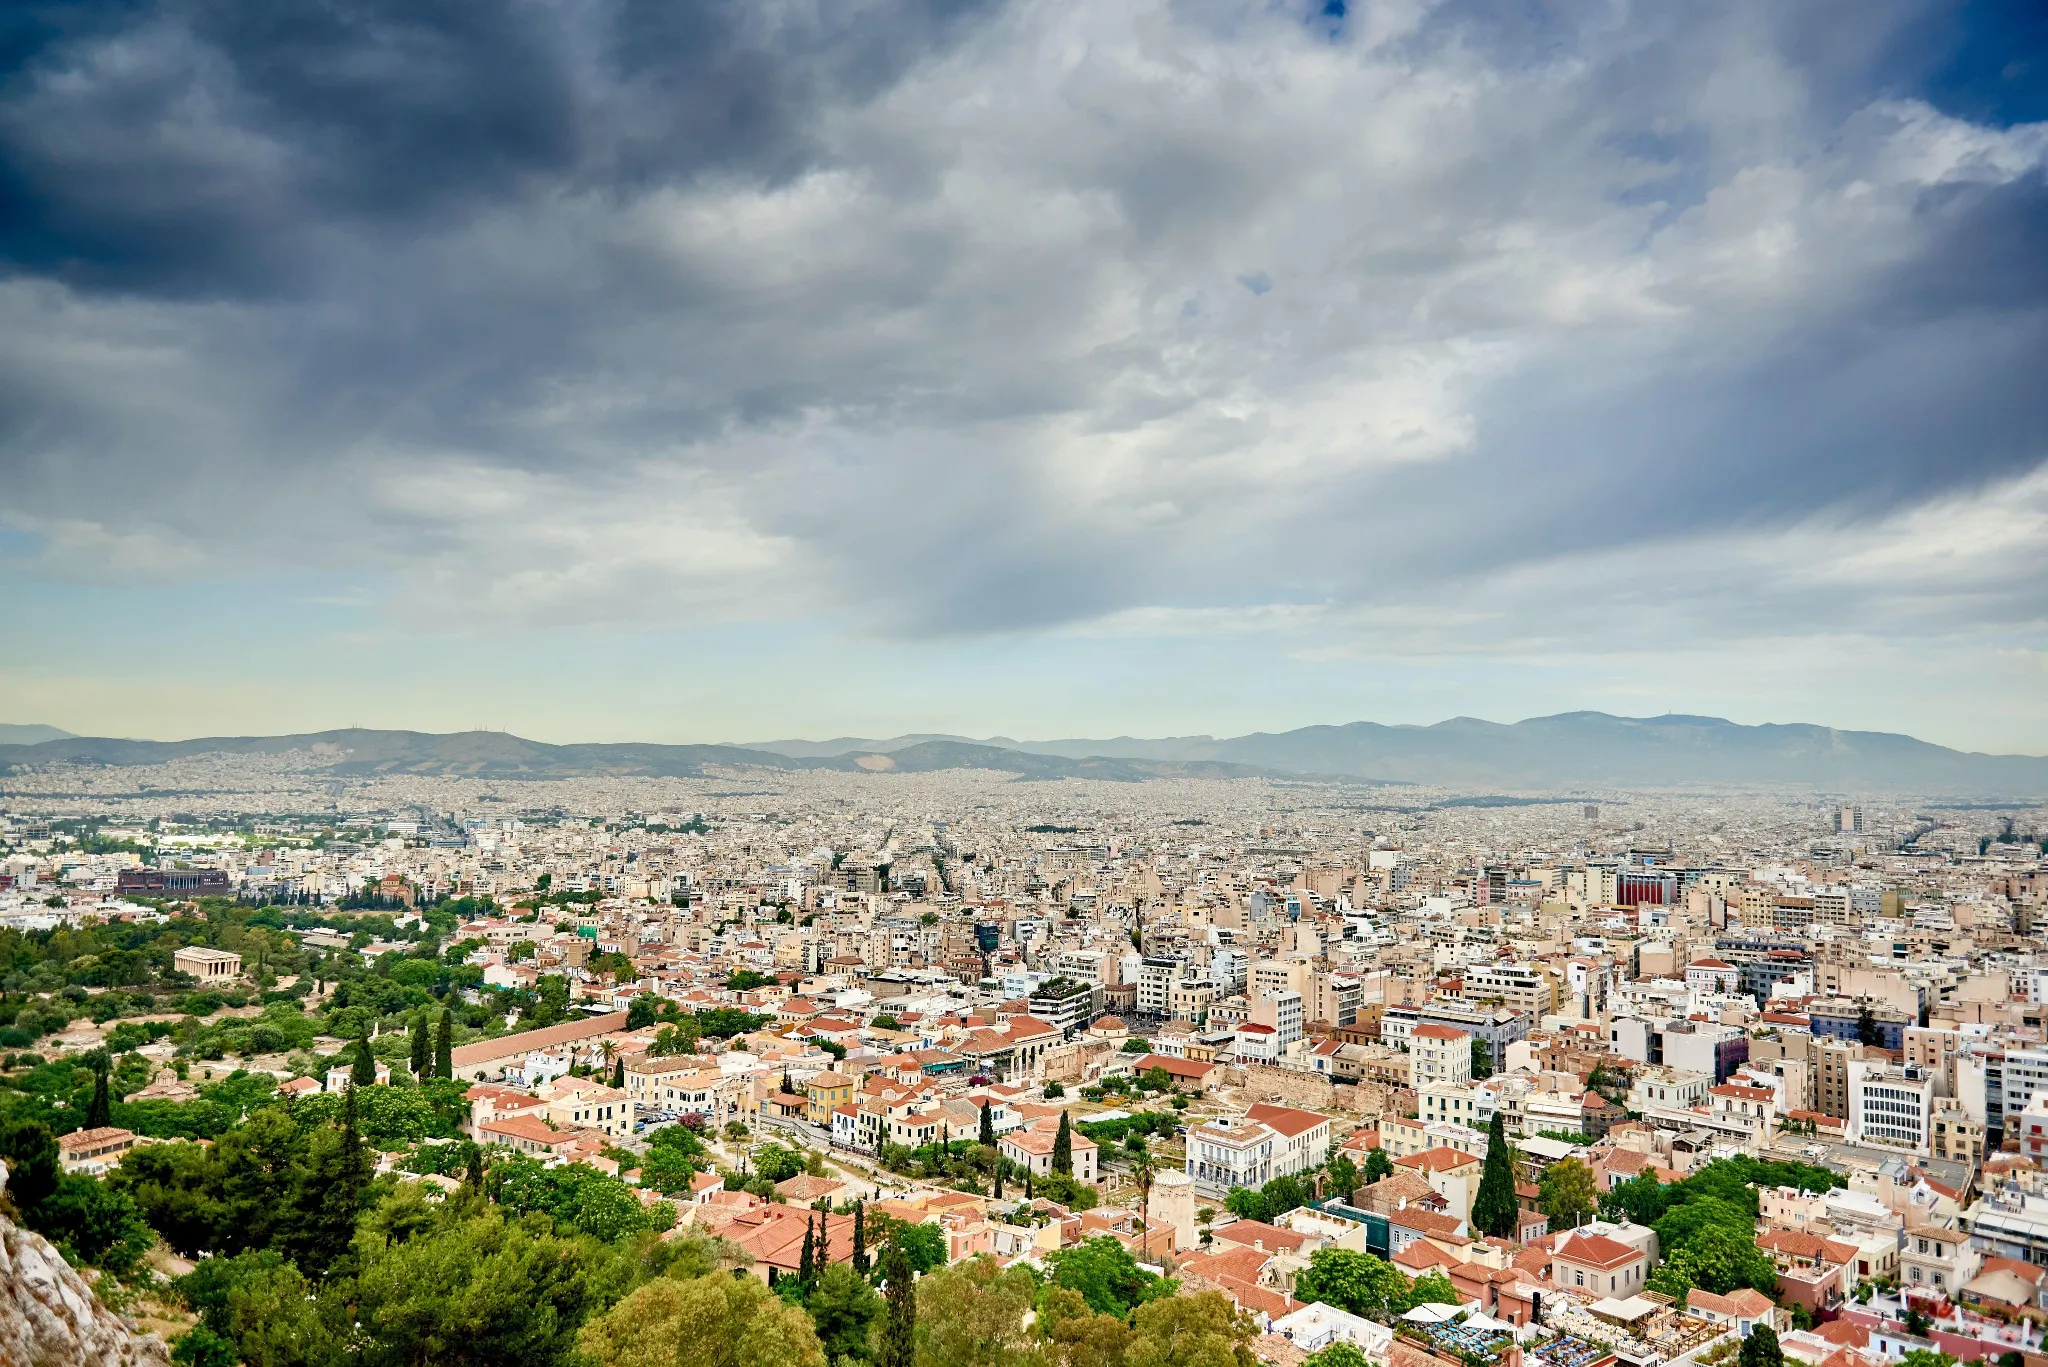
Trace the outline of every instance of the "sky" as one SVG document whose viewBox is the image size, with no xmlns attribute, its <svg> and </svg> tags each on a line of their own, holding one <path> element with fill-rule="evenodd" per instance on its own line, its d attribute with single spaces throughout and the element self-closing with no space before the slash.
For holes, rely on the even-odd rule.
<svg viewBox="0 0 2048 1367">
<path fill-rule="evenodd" d="M 1968 749 L 2048 754 L 2048 10 L 2026 3 L 1178 0 L 21 0 L 0 17 L 0 721 L 158 738 L 368 726 L 505 729 L 544 740 L 738 740 L 933 731 L 1030 737 L 1239 733 L 1326 722 L 1674 711 L 1907 732 Z"/>
</svg>

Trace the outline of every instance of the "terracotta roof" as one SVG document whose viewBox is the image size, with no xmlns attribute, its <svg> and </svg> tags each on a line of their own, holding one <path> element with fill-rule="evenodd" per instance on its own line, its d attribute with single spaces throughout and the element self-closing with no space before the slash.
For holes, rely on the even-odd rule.
<svg viewBox="0 0 2048 1367">
<path fill-rule="evenodd" d="M 1469 1032 L 1451 1027 L 1431 1024 L 1417 1026 L 1410 1032 L 1412 1037 L 1448 1040 L 1467 1037 Z"/>
<path fill-rule="evenodd" d="M 1633 1248 L 1600 1235 L 1572 1235 L 1553 1250 L 1553 1257 L 1565 1259 L 1581 1265 L 1606 1269 L 1620 1266 L 1645 1255 Z"/>
<path fill-rule="evenodd" d="M 618 1012 L 544 1028 L 471 1043 L 451 1050 L 451 1065 L 457 1068 L 486 1063 L 566 1043 L 577 1042 L 626 1029 L 628 1012 Z"/>
<path fill-rule="evenodd" d="M 1220 1282 L 1226 1276 L 1253 1282 L 1274 1255 L 1241 1244 L 1218 1251 L 1192 1254 L 1182 1260 L 1182 1269 L 1212 1282 Z"/>
<path fill-rule="evenodd" d="M 1270 1318 L 1279 1318 L 1304 1308 L 1304 1304 L 1287 1295 L 1259 1286 L 1252 1282 L 1234 1277 L 1222 1277 L 1217 1284 L 1244 1310 L 1251 1313 L 1264 1313 Z"/>
<path fill-rule="evenodd" d="M 1241 1220 L 1214 1228 L 1215 1240 L 1241 1245 L 1262 1245 L 1267 1252 L 1294 1251 L 1306 1242 L 1306 1236 L 1258 1221 Z"/>
<path fill-rule="evenodd" d="M 1394 1160 L 1397 1165 L 1439 1172 L 1451 1170 L 1468 1164 L 1479 1165 L 1483 1161 L 1478 1157 L 1445 1147 L 1438 1147 Z"/>
<path fill-rule="evenodd" d="M 523 1114 L 500 1117 L 478 1127 L 482 1133 L 493 1135 L 500 1134 L 550 1147 L 566 1143 L 574 1137 L 573 1132 L 555 1129 L 537 1116 Z"/>
<path fill-rule="evenodd" d="M 1464 1266 L 1458 1260 L 1437 1247 L 1426 1239 L 1419 1239 L 1409 1244 L 1399 1252 L 1392 1255 L 1390 1260 L 1394 1265 L 1421 1273 L 1437 1267 L 1454 1268 Z"/>
<path fill-rule="evenodd" d="M 1265 1103 L 1250 1106 L 1245 1118 L 1257 1121 L 1290 1138 L 1309 1132 L 1318 1126 L 1330 1124 L 1330 1118 L 1310 1111 Z"/>
</svg>

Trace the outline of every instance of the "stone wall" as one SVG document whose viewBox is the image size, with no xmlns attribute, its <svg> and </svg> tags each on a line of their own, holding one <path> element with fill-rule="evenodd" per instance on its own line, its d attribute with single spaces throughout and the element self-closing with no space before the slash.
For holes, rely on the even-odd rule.
<svg viewBox="0 0 2048 1367">
<path fill-rule="evenodd" d="M 1229 1080 L 1242 1091 L 1240 1100 L 1246 1104 L 1268 1102 L 1319 1111 L 1328 1111 L 1336 1105 L 1335 1086 L 1327 1077 L 1316 1073 L 1261 1065 L 1248 1065 L 1229 1072 Z"/>
</svg>

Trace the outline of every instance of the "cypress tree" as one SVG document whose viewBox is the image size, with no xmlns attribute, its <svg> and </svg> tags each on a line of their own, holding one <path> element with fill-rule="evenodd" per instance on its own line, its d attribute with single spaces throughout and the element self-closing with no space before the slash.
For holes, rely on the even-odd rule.
<svg viewBox="0 0 2048 1367">
<path fill-rule="evenodd" d="M 625 1078 L 623 1057 L 615 1062 L 611 1083 L 611 1086 L 618 1089 L 625 1089 Z"/>
<path fill-rule="evenodd" d="M 452 1012 L 445 1008 L 438 1023 L 435 1050 L 434 1075 L 443 1078 L 452 1078 Z"/>
<path fill-rule="evenodd" d="M 1489 1125 L 1487 1148 L 1481 1180 L 1472 1207 L 1472 1223 L 1482 1234 L 1497 1238 L 1513 1238 L 1519 1222 L 1519 1207 L 1516 1196 L 1512 1159 L 1504 1134 L 1502 1115 L 1497 1109 Z"/>
<path fill-rule="evenodd" d="M 1071 1125 L 1068 1113 L 1062 1111 L 1052 1150 L 1051 1165 L 1054 1172 L 1070 1176 L 1073 1170 Z"/>
<path fill-rule="evenodd" d="M 409 1067 L 416 1080 L 429 1077 L 432 1059 L 430 1038 L 425 1013 L 415 1014 L 411 1031 Z"/>
<path fill-rule="evenodd" d="M 907 1254 L 899 1242 L 892 1240 L 886 1247 L 882 1262 L 882 1270 L 886 1285 L 886 1304 L 876 1367 L 914 1367 L 916 1309 L 912 1269 Z"/>
<path fill-rule="evenodd" d="M 995 1166 L 993 1182 L 992 1199 L 998 1200 L 1002 1199 L 1003 1161 L 999 1156 Z"/>
<path fill-rule="evenodd" d="M 799 1280 L 806 1288 L 813 1283 L 816 1273 L 816 1265 L 814 1243 L 814 1225 L 812 1220 L 807 1217 L 805 1234 L 801 1252 L 798 1273 Z"/>
<path fill-rule="evenodd" d="M 93 1066 L 95 1075 L 92 1095 L 85 1115 L 83 1129 L 93 1129 L 106 1127 L 111 1124 L 111 1105 L 108 1076 L 109 1068 L 108 1062 L 103 1056 L 96 1059 Z"/>
<path fill-rule="evenodd" d="M 485 1173 L 482 1147 L 472 1142 L 468 1147 L 464 1183 L 466 1188 L 472 1192 L 481 1195 L 484 1189 Z"/>
<path fill-rule="evenodd" d="M 316 1133 L 294 1183 L 287 1222 L 286 1250 L 308 1275 L 318 1280 L 348 1251 L 372 1174 L 370 1161 L 359 1132 L 355 1088 L 344 1088 L 341 1130 Z"/>
<path fill-rule="evenodd" d="M 355 1047 L 350 1083 L 356 1088 L 376 1085 L 376 1063 L 368 1037 L 360 1035 Z"/>
<path fill-rule="evenodd" d="M 852 1266 L 857 1273 L 865 1277 L 869 1269 L 869 1260 L 866 1249 L 865 1238 L 864 1203 L 856 1203 L 854 1212 Z"/>
<path fill-rule="evenodd" d="M 992 1117 L 992 1106 L 985 1098 L 981 1108 L 978 1140 L 980 1144 L 993 1147 L 996 1140 Z"/>
</svg>

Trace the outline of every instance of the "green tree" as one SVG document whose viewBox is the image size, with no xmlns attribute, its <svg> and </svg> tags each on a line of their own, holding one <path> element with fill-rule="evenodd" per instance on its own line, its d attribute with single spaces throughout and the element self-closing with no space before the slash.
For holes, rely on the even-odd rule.
<svg viewBox="0 0 2048 1367">
<path fill-rule="evenodd" d="M 425 1012 L 414 1014 L 411 1030 L 409 1068 L 415 1079 L 424 1079 L 432 1075 L 432 1052 Z"/>
<path fill-rule="evenodd" d="M 376 1062 L 367 1034 L 358 1037 L 354 1047 L 350 1081 L 354 1087 L 367 1088 L 377 1084 Z"/>
<path fill-rule="evenodd" d="M 1384 1150 L 1376 1148 L 1367 1151 L 1362 1171 L 1365 1180 L 1368 1184 L 1392 1175 L 1394 1168 L 1391 1158 Z"/>
<path fill-rule="evenodd" d="M 1493 1074 L 1493 1056 L 1490 1044 L 1484 1040 L 1475 1038 L 1470 1041 L 1470 1071 L 1473 1082 L 1488 1079 Z"/>
<path fill-rule="evenodd" d="M 200 1323 L 170 1343 L 171 1361 L 179 1367 L 238 1367 L 240 1357 L 233 1342 L 215 1333 Z"/>
<path fill-rule="evenodd" d="M 1051 1167 L 1053 1172 L 1071 1177 L 1073 1171 L 1072 1154 L 1072 1140 L 1070 1118 L 1066 1112 L 1062 1111 L 1055 1135 L 1051 1158 Z"/>
<path fill-rule="evenodd" d="M 1338 1339 L 1306 1359 L 1302 1367 L 1368 1367 L 1368 1361 L 1362 1352 L 1347 1341 Z"/>
<path fill-rule="evenodd" d="M 60 1175 L 59 1150 L 49 1127 L 40 1121 L 24 1118 L 0 1119 L 0 1160 L 5 1162 L 8 1172 L 5 1194 L 23 1214 L 24 1221 L 34 1229 L 39 1205 L 56 1191 Z"/>
<path fill-rule="evenodd" d="M 1472 1223 L 1481 1233 L 1494 1238 L 1514 1238 L 1519 1226 L 1519 1208 L 1516 1195 L 1512 1153 L 1505 1138 L 1503 1116 L 1497 1109 L 1489 1124 L 1487 1146 L 1481 1178 L 1471 1212 Z"/>
<path fill-rule="evenodd" d="M 1254 1322 L 1219 1291 L 1208 1291 L 1193 1295 L 1171 1295 L 1140 1305 L 1133 1317 L 1133 1332 L 1124 1356 L 1125 1367 L 1255 1367 L 1258 1361 L 1250 1346 L 1257 1333 Z"/>
<path fill-rule="evenodd" d="M 1544 1173 L 1541 1185 L 1542 1206 L 1553 1231 L 1576 1227 L 1595 1211 L 1597 1192 L 1591 1170 L 1576 1158 L 1567 1157 L 1550 1165 Z"/>
<path fill-rule="evenodd" d="M 1645 1170 L 1632 1179 L 1615 1185 L 1602 1200 L 1601 1207 L 1604 1214 L 1647 1226 L 1655 1226 L 1664 1214 L 1669 1200 L 1664 1187 L 1650 1171 Z"/>
<path fill-rule="evenodd" d="M 855 1272 L 866 1278 L 869 1269 L 869 1259 L 866 1244 L 865 1203 L 856 1201 L 853 1216 L 851 1264 Z"/>
<path fill-rule="evenodd" d="M 1459 1305 L 1462 1299 L 1451 1281 L 1440 1269 L 1433 1268 L 1414 1280 L 1409 1291 L 1407 1308 L 1425 1304 Z"/>
<path fill-rule="evenodd" d="M 1297 1299 L 1309 1303 L 1319 1302 L 1350 1313 L 1385 1322 L 1408 1309 L 1411 1284 L 1408 1278 L 1390 1263 L 1372 1254 L 1326 1247 L 1313 1252 L 1308 1265 L 1296 1272 L 1294 1294 Z"/>
<path fill-rule="evenodd" d="M 914 1272 L 923 1274 L 942 1266 L 948 1261 L 948 1246 L 944 1231 L 936 1224 L 896 1224 L 890 1240 L 891 1246 L 902 1250 Z"/>
<path fill-rule="evenodd" d="M 900 1240 L 892 1239 L 883 1254 L 881 1270 L 884 1281 L 887 1305 L 880 1331 L 876 1361 L 879 1367 L 914 1367 L 917 1320 L 913 1270 L 907 1252 Z"/>
<path fill-rule="evenodd" d="M 105 1128 L 111 1124 L 111 1101 L 109 1087 L 110 1062 L 102 1052 L 95 1056 L 93 1064 L 94 1079 L 93 1090 L 84 1118 L 82 1128 L 87 1129 Z"/>
<path fill-rule="evenodd" d="M 1770 1257 L 1757 1248 L 1753 1233 L 1719 1223 L 1703 1228 L 1667 1256 L 1667 1266 L 1694 1287 L 1722 1296 L 1745 1286 L 1773 1295 L 1777 1287 L 1776 1269 Z"/>
<path fill-rule="evenodd" d="M 1865 1046 L 1881 1045 L 1882 1035 L 1871 1006 L 1867 1001 L 1860 1005 L 1857 1021 L 1856 1031 L 1858 1041 Z"/>
<path fill-rule="evenodd" d="M 133 1271 L 156 1237 L 128 1193 L 92 1177 L 65 1174 L 54 1191 L 36 1208 L 34 1227 L 78 1262 L 122 1274 Z"/>
<path fill-rule="evenodd" d="M 678 1149 L 666 1147 L 651 1148 L 640 1162 L 640 1185 L 667 1195 L 687 1194 L 697 1170 L 691 1159 Z"/>
<path fill-rule="evenodd" d="M 438 1021 L 435 1046 L 434 1071 L 436 1077 L 453 1079 L 452 1050 L 452 1036 L 453 1020 L 452 1011 L 444 1009 Z"/>
<path fill-rule="evenodd" d="M 438 1224 L 430 1206 L 426 1226 L 405 1237 L 379 1237 L 368 1220 L 358 1247 L 363 1267 L 352 1286 L 359 1321 L 373 1342 L 369 1363 L 473 1367 L 512 1362 L 542 1367 L 566 1367 L 574 1360 L 578 1325 L 625 1289 L 621 1280 L 631 1274 L 610 1250 L 523 1221 L 509 1220 L 497 1209 L 473 1206 L 445 1213 Z"/>
<path fill-rule="evenodd" d="M 341 1128 L 323 1127 L 309 1139 L 304 1166 L 295 1175 L 283 1243 L 294 1261 L 315 1278 L 323 1276 L 347 1252 L 365 1202 L 373 1170 L 358 1129 L 354 1087 L 344 1091 Z"/>
<path fill-rule="evenodd" d="M 808 1316 L 801 1309 L 787 1306 L 755 1278 L 713 1274 L 682 1280 L 658 1278 L 644 1284 L 581 1329 L 576 1341 L 583 1354 L 598 1367 L 825 1367 L 826 1357 Z M 516 1356 L 497 1361 L 522 1361 Z"/>
<path fill-rule="evenodd" d="M 870 1356 L 872 1328 L 883 1312 L 883 1300 L 866 1279 L 847 1264 L 833 1264 L 825 1268 L 805 1303 L 827 1358 L 836 1364 L 847 1359 L 865 1360 Z"/>
<path fill-rule="evenodd" d="M 916 1360 L 918 1367 L 1036 1367 L 1035 1346 L 1023 1323 L 1038 1290 L 1029 1270 L 1017 1267 L 1002 1271 L 992 1259 L 983 1255 L 918 1278 L 917 1288 Z"/>
<path fill-rule="evenodd" d="M 1036 1327 L 1045 1344 L 1052 1367 L 1123 1367 L 1133 1333 L 1131 1326 L 1124 1318 L 1092 1310 L 1078 1291 L 1054 1286 L 1046 1288 L 1039 1301 Z"/>
<path fill-rule="evenodd" d="M 985 1100 L 980 1108 L 978 1143 L 992 1147 L 997 1143 L 992 1115 L 992 1105 Z"/>
<path fill-rule="evenodd" d="M 1325 1165 L 1328 1189 L 1348 1202 L 1356 1188 L 1360 1185 L 1359 1170 L 1348 1156 L 1340 1153 L 1329 1159 Z"/>
<path fill-rule="evenodd" d="M 1114 1238 L 1097 1237 L 1047 1255 L 1050 1284 L 1079 1292 L 1094 1311 L 1122 1316 L 1150 1299 L 1174 1293 L 1178 1284 L 1142 1269 L 1128 1250 Z"/>
<path fill-rule="evenodd" d="M 228 1293 L 227 1311 L 234 1341 L 247 1367 L 313 1367 L 333 1360 L 334 1331 L 321 1314 L 311 1286 L 290 1262 L 257 1271 Z"/>
<path fill-rule="evenodd" d="M 1743 1340 L 1739 1355 L 1739 1367 L 1784 1367 L 1783 1352 L 1776 1333 L 1770 1325 L 1757 1322 Z"/>
</svg>

